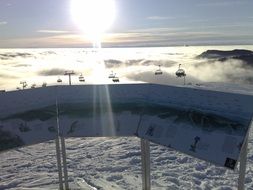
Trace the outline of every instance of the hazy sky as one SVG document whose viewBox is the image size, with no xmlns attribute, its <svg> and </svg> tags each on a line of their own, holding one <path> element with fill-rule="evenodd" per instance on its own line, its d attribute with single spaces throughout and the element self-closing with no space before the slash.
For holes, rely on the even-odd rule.
<svg viewBox="0 0 253 190">
<path fill-rule="evenodd" d="M 116 8 L 116 17 L 112 25 L 103 38 L 103 46 L 149 46 L 180 45 L 187 44 L 191 45 L 216 44 L 253 44 L 253 0 L 115 0 Z M 0 47 L 76 47 L 91 46 L 91 44 L 75 23 L 74 23 L 70 13 L 70 0 L 0 0 Z"/>
</svg>

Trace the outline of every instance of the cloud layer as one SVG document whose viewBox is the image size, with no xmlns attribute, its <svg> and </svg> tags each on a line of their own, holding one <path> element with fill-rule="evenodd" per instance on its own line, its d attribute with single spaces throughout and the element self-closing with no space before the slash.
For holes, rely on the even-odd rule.
<svg viewBox="0 0 253 190">
<path fill-rule="evenodd" d="M 56 76 L 63 75 L 65 71 L 65 69 L 54 68 L 52 69 L 46 70 L 42 70 L 38 72 L 38 75 L 45 76 Z"/>
<path fill-rule="evenodd" d="M 1 62 L 0 67 L 1 71 L 0 76 L 1 84 L 1 88 L 15 88 L 21 80 L 26 80 L 29 84 L 46 82 L 50 85 L 56 84 L 58 76 L 62 76 L 66 70 L 73 70 L 77 73 L 82 73 L 85 78 L 85 83 L 113 83 L 108 77 L 111 72 L 116 73 L 122 83 L 132 82 L 146 82 L 164 84 L 183 84 L 183 78 L 177 78 L 175 73 L 178 69 L 179 63 L 186 73 L 186 83 L 191 84 L 211 82 L 219 82 L 243 84 L 253 84 L 253 71 L 252 66 L 241 60 L 233 59 L 220 60 L 200 59 L 195 57 L 205 51 L 207 47 L 175 47 L 173 48 L 141 48 L 117 49 L 103 50 L 106 52 L 99 54 L 93 51 L 81 49 L 39 49 L 33 50 L 29 49 L 23 50 L 7 50 L 0 52 L 0 56 Z M 163 75 L 154 75 L 160 64 Z M 77 75 L 73 79 L 73 83 L 79 83 Z M 66 83 L 67 85 L 67 77 L 62 77 Z M 99 60 L 93 61 L 99 58 Z"/>
</svg>

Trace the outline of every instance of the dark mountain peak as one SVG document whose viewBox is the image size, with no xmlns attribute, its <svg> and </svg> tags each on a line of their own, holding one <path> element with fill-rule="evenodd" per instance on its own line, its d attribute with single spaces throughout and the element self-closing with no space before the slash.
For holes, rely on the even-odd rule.
<svg viewBox="0 0 253 190">
<path fill-rule="evenodd" d="M 201 58 L 215 59 L 218 58 L 218 59 L 225 58 L 231 58 L 243 56 L 253 56 L 253 51 L 241 49 L 235 49 L 233 50 L 226 51 L 220 50 L 208 50 L 204 52 L 198 56 L 196 57 Z"/>
</svg>

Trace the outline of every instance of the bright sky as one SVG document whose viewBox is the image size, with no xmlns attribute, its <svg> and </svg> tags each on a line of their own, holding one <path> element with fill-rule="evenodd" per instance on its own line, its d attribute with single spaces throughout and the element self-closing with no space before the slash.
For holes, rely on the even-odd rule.
<svg viewBox="0 0 253 190">
<path fill-rule="evenodd" d="M 111 26 L 103 37 L 103 46 L 123 47 L 126 46 L 159 46 L 182 45 L 186 44 L 191 45 L 222 44 L 253 44 L 253 0 L 115 0 L 116 12 L 116 18 Z M 91 47 L 91 44 L 86 35 L 85 36 L 72 18 L 70 8 L 70 4 L 71 0 L 0 0 L 0 48 L 17 47 Z M 99 7 L 98 3 L 99 10 L 108 8 L 103 5 Z"/>
</svg>

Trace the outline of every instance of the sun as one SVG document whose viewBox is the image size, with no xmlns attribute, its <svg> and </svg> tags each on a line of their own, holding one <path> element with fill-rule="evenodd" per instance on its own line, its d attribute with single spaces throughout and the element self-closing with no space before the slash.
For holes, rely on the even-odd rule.
<svg viewBox="0 0 253 190">
<path fill-rule="evenodd" d="M 103 33 L 107 31 L 112 24 L 114 20 L 115 16 L 115 4 L 114 0 L 71 0 L 71 11 L 72 17 L 74 21 L 87 37 L 95 43 L 101 39 Z"/>
</svg>

